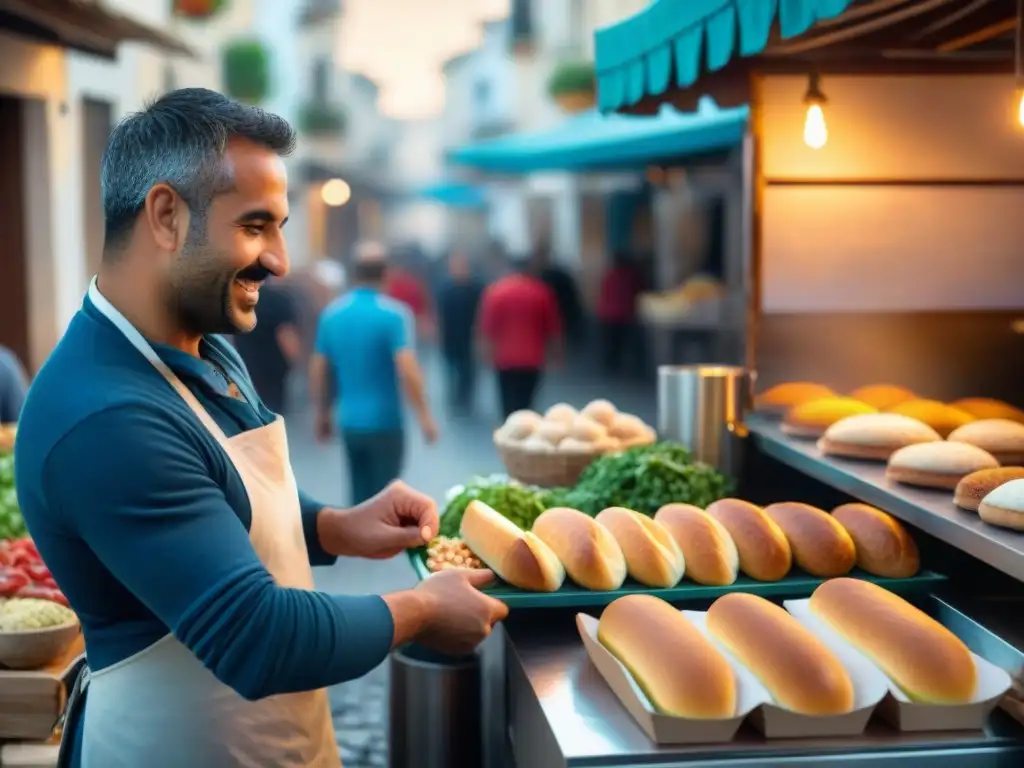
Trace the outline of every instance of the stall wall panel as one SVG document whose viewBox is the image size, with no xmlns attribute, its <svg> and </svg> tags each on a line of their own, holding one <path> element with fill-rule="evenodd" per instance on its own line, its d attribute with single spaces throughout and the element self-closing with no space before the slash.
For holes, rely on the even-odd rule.
<svg viewBox="0 0 1024 768">
<path fill-rule="evenodd" d="M 1024 131 L 1016 120 L 1017 100 L 1011 78 L 995 76 L 969 76 L 961 77 L 822 77 L 821 86 L 828 99 L 825 112 L 829 133 L 827 146 L 815 151 L 803 143 L 805 77 L 766 77 L 762 92 L 764 137 L 762 170 L 768 180 L 793 179 L 872 179 L 919 180 L 940 178 L 971 179 L 1024 178 Z"/>
<path fill-rule="evenodd" d="M 916 311 L 1024 308 L 1024 188 L 894 187 L 770 187 L 764 201 L 763 312 L 912 312 Z"/>
</svg>

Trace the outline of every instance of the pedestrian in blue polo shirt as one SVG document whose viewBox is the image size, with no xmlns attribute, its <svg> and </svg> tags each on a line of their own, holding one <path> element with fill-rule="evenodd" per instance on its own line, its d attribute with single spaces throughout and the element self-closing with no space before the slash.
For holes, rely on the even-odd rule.
<svg viewBox="0 0 1024 768">
<path fill-rule="evenodd" d="M 285 120 L 204 89 L 173 91 L 113 129 L 104 157 L 101 183 L 107 235 L 100 271 L 66 333 L 32 383 L 18 426 L 15 467 L 19 501 L 35 544 L 82 624 L 90 674 L 80 675 L 69 704 L 59 765 L 89 768 L 297 768 L 341 766 L 325 687 L 363 675 L 382 662 L 391 648 L 412 640 L 456 654 L 471 650 L 507 612 L 502 604 L 474 589 L 489 577 L 465 571 L 443 572 L 410 591 L 379 596 L 339 596 L 314 591 L 311 564 L 331 564 L 337 555 L 386 557 L 423 542 L 439 530 L 435 504 L 399 482 L 364 504 L 348 509 L 329 508 L 299 491 L 289 462 L 284 421 L 261 403 L 238 353 L 219 334 L 250 332 L 257 322 L 260 287 L 266 277 L 287 273 L 288 258 L 282 229 L 290 212 L 283 156 L 294 144 L 294 132 Z"/>
<path fill-rule="evenodd" d="M 351 487 L 351 503 L 357 504 L 373 496 L 401 475 L 405 443 L 403 391 L 416 417 L 426 442 L 431 445 L 437 438 L 437 427 L 428 405 L 423 377 L 415 352 L 415 322 L 409 307 L 381 293 L 387 274 L 387 259 L 383 247 L 375 242 L 359 245 L 350 275 L 353 288 L 327 308 L 320 318 L 310 370 L 311 393 L 317 409 L 316 426 L 319 438 L 326 441 L 333 432 L 335 420 L 342 433 Z M 337 399 L 336 419 L 331 415 L 333 400 Z M 333 378 L 334 389 L 327 384 Z"/>
</svg>

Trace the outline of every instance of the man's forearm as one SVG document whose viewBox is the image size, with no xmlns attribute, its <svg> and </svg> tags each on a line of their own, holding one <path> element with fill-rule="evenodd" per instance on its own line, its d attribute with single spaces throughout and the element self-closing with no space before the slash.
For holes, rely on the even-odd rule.
<svg viewBox="0 0 1024 768">
<path fill-rule="evenodd" d="M 393 649 L 411 642 L 427 628 L 432 619 L 435 608 L 430 596 L 419 591 L 409 590 L 384 595 L 383 599 L 391 613 L 394 625 L 394 631 L 392 643 Z"/>
<path fill-rule="evenodd" d="M 418 367 L 414 370 L 406 370 L 402 372 L 401 379 L 404 391 L 417 417 L 422 420 L 430 415 L 423 379 Z"/>
</svg>

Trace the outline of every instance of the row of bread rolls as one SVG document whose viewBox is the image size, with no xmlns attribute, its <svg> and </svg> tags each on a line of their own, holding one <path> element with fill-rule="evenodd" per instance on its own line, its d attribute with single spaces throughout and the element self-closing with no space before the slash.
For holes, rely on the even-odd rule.
<svg viewBox="0 0 1024 768">
<path fill-rule="evenodd" d="M 960 507 L 978 512 L 984 522 L 1008 528 L 1024 530 L 1024 497 L 1024 437 L 1024 424 L 1007 419 L 980 419 L 966 424 L 952 431 L 945 440 L 932 427 L 908 416 L 892 413 L 849 416 L 830 426 L 818 442 L 819 449 L 826 455 L 865 460 L 887 461 L 886 476 L 890 481 L 920 487 L 954 490 L 954 501 Z M 1001 490 L 989 501 L 986 497 L 1002 486 L 1013 482 L 1017 484 Z"/>
<path fill-rule="evenodd" d="M 878 384 L 861 387 L 843 396 L 823 385 L 811 382 L 788 382 L 771 387 L 755 397 L 755 410 L 783 415 L 797 407 L 821 400 L 839 400 L 832 405 L 837 409 L 856 409 L 866 406 L 873 412 L 896 412 L 918 418 L 928 423 L 930 416 L 949 430 L 975 419 L 1006 419 L 1024 424 L 1024 410 L 997 399 L 973 397 L 961 399 L 948 404 L 922 397 L 907 388 L 890 384 Z"/>
<path fill-rule="evenodd" d="M 737 684 L 733 667 L 721 649 L 756 676 L 778 706 L 799 714 L 819 716 L 843 715 L 853 710 L 855 702 L 854 683 L 841 661 L 829 647 L 784 609 L 758 596 L 735 592 L 717 599 L 707 611 L 707 637 L 670 604 L 650 595 L 631 595 L 614 600 L 604 611 L 598 623 L 598 641 L 625 666 L 658 712 L 688 719 L 726 719 L 736 716 Z M 972 702 L 977 686 L 977 668 L 969 649 L 952 632 L 901 598 L 871 582 L 839 577 L 817 587 L 809 602 L 810 611 L 887 675 L 914 703 L 952 706 Z"/>
<path fill-rule="evenodd" d="M 909 578 L 921 567 L 917 547 L 903 526 L 884 512 L 862 504 L 846 504 L 829 513 L 807 504 L 788 502 L 761 507 L 738 499 L 723 499 L 704 510 L 685 504 L 670 504 L 660 509 L 653 519 L 629 509 L 612 507 L 591 518 L 575 509 L 551 508 L 539 516 L 531 531 L 526 532 L 480 501 L 472 501 L 464 513 L 460 534 L 463 541 L 476 556 L 506 582 L 528 591 L 555 591 L 561 587 L 566 576 L 583 588 L 600 591 L 619 589 L 627 576 L 651 588 L 674 588 L 685 575 L 698 584 L 721 586 L 733 584 L 740 572 L 758 581 L 781 581 L 795 564 L 808 574 L 824 579 L 846 575 L 856 566 L 874 575 L 891 578 Z"/>
<path fill-rule="evenodd" d="M 591 402 L 580 411 L 565 403 L 555 404 L 542 415 L 530 410 L 522 410 L 512 413 L 495 434 L 495 442 L 516 446 L 526 451 L 540 453 L 606 453 L 639 445 L 647 445 L 656 441 L 655 430 L 635 415 L 621 412 L 608 400 L 599 399 Z"/>
</svg>

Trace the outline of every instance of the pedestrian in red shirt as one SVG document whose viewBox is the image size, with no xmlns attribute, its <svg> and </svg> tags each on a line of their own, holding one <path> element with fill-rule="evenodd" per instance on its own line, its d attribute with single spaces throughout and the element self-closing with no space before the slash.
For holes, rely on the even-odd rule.
<svg viewBox="0 0 1024 768">
<path fill-rule="evenodd" d="M 614 255 L 612 265 L 603 276 L 597 306 L 597 315 L 601 331 L 600 342 L 604 367 L 607 373 L 618 373 L 622 365 L 624 354 L 635 348 L 637 342 L 636 321 L 636 303 L 641 289 L 639 272 L 627 254 L 619 252 Z"/>
<path fill-rule="evenodd" d="M 526 272 L 525 268 L 501 278 L 486 289 L 482 298 L 478 318 L 478 333 L 486 355 L 496 370 L 501 408 L 505 418 L 516 410 L 531 408 L 546 362 L 560 363 L 562 355 L 562 323 L 554 293 L 544 282 Z"/>
<path fill-rule="evenodd" d="M 408 306 L 412 313 L 416 323 L 417 335 L 422 338 L 430 338 L 433 334 L 433 311 L 428 291 L 420 278 L 410 271 L 397 267 L 391 267 L 388 271 L 388 275 L 384 288 L 384 294 Z"/>
</svg>

